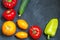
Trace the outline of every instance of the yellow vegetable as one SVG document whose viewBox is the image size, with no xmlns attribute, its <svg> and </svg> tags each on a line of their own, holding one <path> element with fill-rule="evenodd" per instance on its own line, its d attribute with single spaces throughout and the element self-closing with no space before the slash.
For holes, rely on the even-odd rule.
<svg viewBox="0 0 60 40">
<path fill-rule="evenodd" d="M 19 33 L 18 31 L 15 35 L 17 38 L 22 39 L 29 37 L 27 36 L 29 35 L 25 32 L 21 31 Z"/>
<path fill-rule="evenodd" d="M 49 37 L 54 37 L 56 34 L 58 26 L 58 19 L 56 18 L 54 18 L 50 20 L 46 26 L 45 31 L 44 29 L 44 33 L 48 36 L 47 39 L 49 40 L 51 38 Z"/>
<path fill-rule="evenodd" d="M 13 35 L 16 31 L 16 24 L 15 26 L 14 22 L 10 21 L 7 21 L 3 23 L 2 28 L 2 33 L 7 36 L 9 36 Z"/>
<path fill-rule="evenodd" d="M 26 29 L 25 30 L 28 28 L 28 24 L 25 20 L 21 19 L 18 19 L 17 22 L 18 27 L 22 29 Z"/>
</svg>

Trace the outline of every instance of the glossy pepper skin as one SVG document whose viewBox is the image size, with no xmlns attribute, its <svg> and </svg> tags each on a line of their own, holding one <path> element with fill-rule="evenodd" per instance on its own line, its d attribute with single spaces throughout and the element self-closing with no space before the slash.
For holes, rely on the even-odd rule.
<svg viewBox="0 0 60 40">
<path fill-rule="evenodd" d="M 21 5 L 20 6 L 18 15 L 21 16 L 24 12 L 27 6 L 30 1 L 31 0 L 21 0 Z"/>
<path fill-rule="evenodd" d="M 49 40 L 51 35 L 51 37 L 54 37 L 55 36 L 58 26 L 58 19 L 56 18 L 54 18 L 50 20 L 46 26 L 46 27 L 44 31 L 44 32 L 48 37 L 47 36 L 48 40 Z"/>
<path fill-rule="evenodd" d="M 9 20 L 7 21 L 12 20 L 14 19 L 16 15 L 16 11 L 14 9 L 11 9 L 4 11 L 2 15 L 4 19 Z"/>
<path fill-rule="evenodd" d="M 3 2 L 4 7 L 9 8 L 9 9 L 14 8 L 14 7 L 17 3 L 17 0 L 2 0 Z"/>
<path fill-rule="evenodd" d="M 36 40 L 41 37 L 42 33 L 42 29 L 38 26 L 36 25 L 34 25 L 30 27 L 29 32 L 30 36 L 35 40 Z"/>
</svg>

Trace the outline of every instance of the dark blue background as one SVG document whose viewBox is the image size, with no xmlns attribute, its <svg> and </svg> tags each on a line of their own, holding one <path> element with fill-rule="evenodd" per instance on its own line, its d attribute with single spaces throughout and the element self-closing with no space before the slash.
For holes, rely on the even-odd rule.
<svg viewBox="0 0 60 40">
<path fill-rule="evenodd" d="M 23 19 L 27 21 L 29 25 L 29 27 L 33 25 L 39 25 L 42 29 L 43 31 L 45 27 L 45 26 L 51 18 L 57 17 L 59 19 L 59 23 L 60 21 L 60 0 L 31 0 L 31 1 L 28 6 L 24 13 L 21 17 L 20 19 Z M 1 2 L 3 1 L 1 0 L 0 1 L 0 40 L 19 40 L 21 39 L 17 39 L 14 35 L 10 37 L 7 37 L 3 35 L 1 31 L 1 27 L 4 21 L 6 21 L 1 17 L 3 16 L 1 16 L 5 9 L 6 11 L 6 8 L 4 8 Z M 14 21 L 16 24 L 16 20 L 18 19 L 18 11 L 21 1 L 22 0 L 18 0 L 18 2 L 15 8 L 13 9 L 15 9 L 17 13 L 15 14 L 17 14 L 14 20 Z M 53 40 L 60 40 L 60 23 L 59 24 L 59 25 L 56 36 L 50 39 Z M 46 40 L 46 37 L 43 33 L 41 37 L 39 40 Z M 26 39 L 23 40 L 32 40 L 32 38 L 30 37 Z M 21 30 L 21 28 L 20 30 L 17 26 L 17 32 Z M 28 32 L 28 30 L 25 31 Z"/>
</svg>

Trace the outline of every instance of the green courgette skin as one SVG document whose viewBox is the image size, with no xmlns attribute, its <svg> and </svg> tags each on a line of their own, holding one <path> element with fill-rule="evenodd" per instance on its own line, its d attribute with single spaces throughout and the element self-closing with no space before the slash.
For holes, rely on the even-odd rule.
<svg viewBox="0 0 60 40">
<path fill-rule="evenodd" d="M 21 0 L 21 5 L 20 6 L 18 15 L 21 16 L 24 12 L 27 6 L 30 1 L 31 0 Z"/>
</svg>

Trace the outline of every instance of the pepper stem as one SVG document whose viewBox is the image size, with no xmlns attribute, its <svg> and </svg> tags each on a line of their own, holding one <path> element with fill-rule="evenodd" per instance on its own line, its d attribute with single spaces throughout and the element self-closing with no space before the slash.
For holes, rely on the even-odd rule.
<svg viewBox="0 0 60 40">
<path fill-rule="evenodd" d="M 12 0 L 7 0 L 8 2 L 12 2 Z"/>
<path fill-rule="evenodd" d="M 47 39 L 50 40 L 50 35 L 48 35 Z"/>
</svg>

